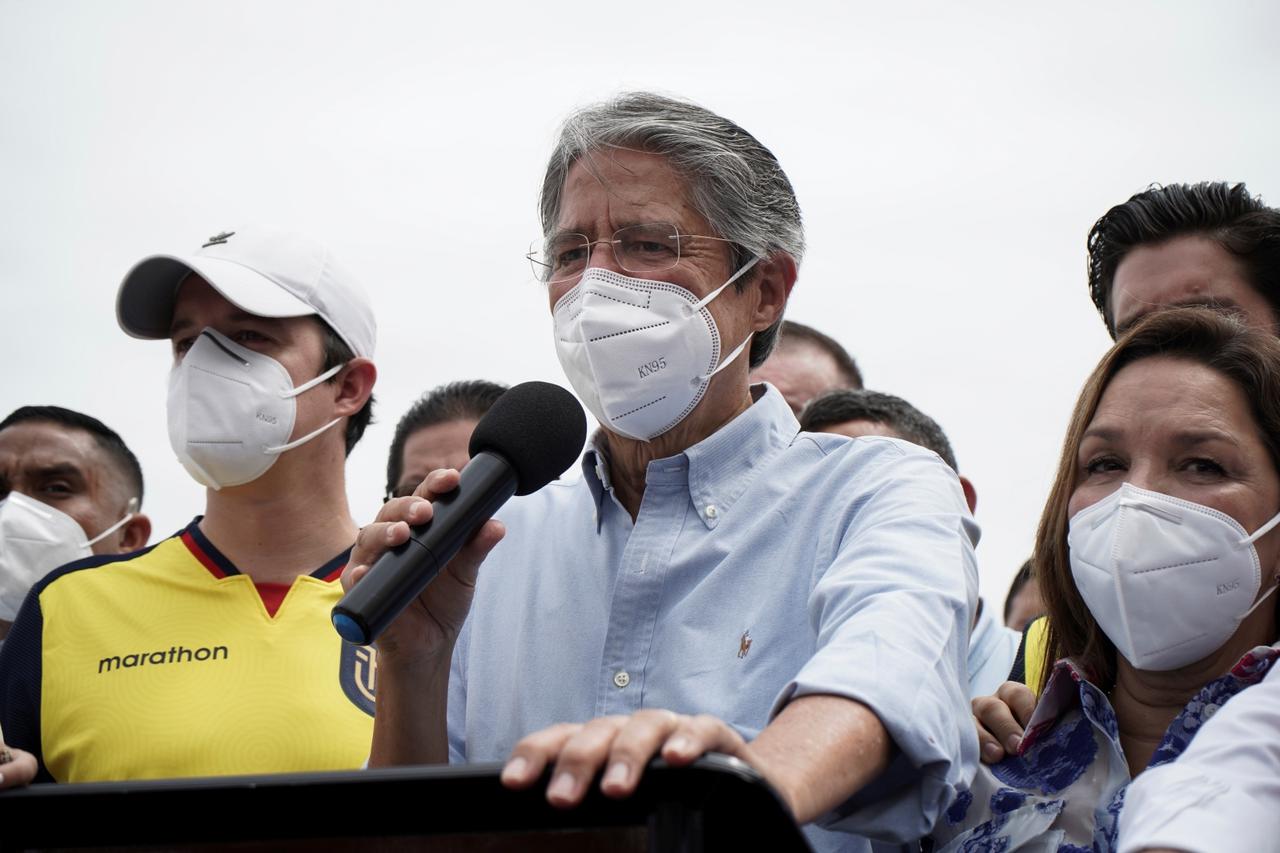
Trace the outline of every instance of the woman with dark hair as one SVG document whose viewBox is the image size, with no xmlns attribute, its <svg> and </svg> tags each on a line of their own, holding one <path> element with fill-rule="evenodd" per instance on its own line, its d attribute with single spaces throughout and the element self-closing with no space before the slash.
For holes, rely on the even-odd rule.
<svg viewBox="0 0 1280 853">
<path fill-rule="evenodd" d="M 1058 471 L 1041 521 L 1033 559 L 1049 619 L 1041 689 L 1016 755 L 980 769 L 972 787 L 952 804 L 934 831 L 939 850 L 1115 850 L 1118 819 L 1128 783 L 1144 770 L 1174 760 L 1219 705 L 1263 678 L 1278 654 L 1275 588 L 1280 577 L 1280 515 L 1280 341 L 1211 310 L 1190 308 L 1162 311 L 1142 321 L 1119 340 L 1089 377 L 1073 414 Z"/>
</svg>

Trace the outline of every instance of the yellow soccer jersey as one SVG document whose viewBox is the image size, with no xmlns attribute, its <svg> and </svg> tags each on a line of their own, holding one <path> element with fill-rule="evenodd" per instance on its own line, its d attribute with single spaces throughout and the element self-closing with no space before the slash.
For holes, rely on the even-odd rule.
<svg viewBox="0 0 1280 853">
<path fill-rule="evenodd" d="M 339 578 L 347 552 L 290 585 L 255 585 L 202 535 L 196 520 L 180 533 L 145 550 L 118 557 L 96 557 L 72 563 L 48 575 L 27 597 L 0 655 L 0 719 L 7 742 L 37 755 L 43 781 L 75 782 L 360 768 L 368 754 L 371 739 L 375 665 L 372 650 L 343 644 L 330 623 L 330 610 L 342 595 Z"/>
</svg>

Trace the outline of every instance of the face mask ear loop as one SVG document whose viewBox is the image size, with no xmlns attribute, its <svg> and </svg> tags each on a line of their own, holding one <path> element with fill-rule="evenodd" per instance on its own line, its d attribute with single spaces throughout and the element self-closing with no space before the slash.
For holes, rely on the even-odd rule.
<svg viewBox="0 0 1280 853">
<path fill-rule="evenodd" d="M 757 256 L 742 267 L 721 285 L 701 300 L 687 309 L 688 315 L 691 316 L 702 309 L 719 295 L 726 288 L 756 265 L 762 259 Z M 709 380 L 722 370 L 729 366 L 741 353 L 752 339 L 754 333 L 748 335 L 740 345 L 726 358 L 722 358 L 720 362 L 710 373 L 695 378 L 692 383 L 696 385 Z"/>
<path fill-rule="evenodd" d="M 1268 532 L 1280 524 L 1280 513 L 1278 513 L 1253 533 L 1238 543 L 1241 547 L 1254 543 Z"/>
<path fill-rule="evenodd" d="M 306 435 L 285 444 L 273 447 L 268 447 L 264 448 L 264 452 L 270 454 L 279 454 L 295 448 L 309 441 L 340 422 L 341 418 L 335 418 L 323 426 Z"/>
<path fill-rule="evenodd" d="M 342 418 L 336 418 L 314 431 L 295 440 L 282 445 L 264 448 L 264 452 L 270 454 L 279 454 L 295 448 L 312 439 L 339 422 Z M 313 379 L 281 395 L 282 399 L 288 399 L 297 396 L 327 380 L 338 373 L 346 364 L 339 364 L 319 375 Z"/>
<path fill-rule="evenodd" d="M 1260 597 L 1241 617 L 1241 622 L 1245 619 L 1269 598 L 1280 586 L 1280 582 L 1272 584 L 1269 590 Z"/>
<path fill-rule="evenodd" d="M 298 386 L 289 391 L 280 395 L 282 399 L 288 399 L 299 395 L 322 383 L 338 373 L 346 364 L 340 364 L 326 371 L 313 379 Z"/>
<path fill-rule="evenodd" d="M 727 358 L 722 359 L 719 365 L 709 373 L 695 379 L 693 384 L 698 384 L 709 380 L 732 363 L 745 349 L 754 336 L 753 334 L 749 334 L 739 346 L 734 349 Z"/>
<path fill-rule="evenodd" d="M 727 287 L 755 266 L 762 259 L 757 256 L 742 267 L 721 285 L 689 309 L 690 314 L 696 313 L 712 301 Z"/>
<path fill-rule="evenodd" d="M 214 478 L 188 454 L 187 458 L 181 463 L 198 472 L 197 480 L 208 487 L 216 491 L 220 491 L 222 485 Z"/>
<path fill-rule="evenodd" d="M 126 515 L 117 522 L 86 542 L 86 545 L 91 546 L 101 541 L 125 525 L 134 517 L 138 504 L 137 498 L 135 497 L 130 499 L 127 508 Z"/>
<path fill-rule="evenodd" d="M 1240 546 L 1251 545 L 1268 532 L 1280 524 L 1280 512 L 1252 534 L 1240 542 Z M 1280 575 L 1276 575 L 1270 589 L 1257 600 L 1241 617 L 1241 621 L 1246 618 L 1273 594 L 1280 586 Z"/>
</svg>

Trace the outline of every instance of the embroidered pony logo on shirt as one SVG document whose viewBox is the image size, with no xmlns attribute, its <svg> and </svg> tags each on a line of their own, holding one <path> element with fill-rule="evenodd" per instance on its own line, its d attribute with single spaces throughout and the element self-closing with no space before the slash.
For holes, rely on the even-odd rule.
<svg viewBox="0 0 1280 853">
<path fill-rule="evenodd" d="M 753 641 L 749 631 L 744 631 L 740 639 L 737 655 L 738 659 L 744 659 L 750 650 Z"/>
</svg>

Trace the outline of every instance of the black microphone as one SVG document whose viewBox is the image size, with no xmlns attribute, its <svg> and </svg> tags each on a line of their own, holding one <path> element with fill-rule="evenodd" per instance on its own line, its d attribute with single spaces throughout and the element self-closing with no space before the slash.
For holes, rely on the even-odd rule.
<svg viewBox="0 0 1280 853">
<path fill-rule="evenodd" d="M 469 442 L 471 459 L 461 472 L 458 488 L 433 502 L 433 519 L 412 529 L 409 540 L 383 554 L 359 583 L 334 607 L 331 618 L 337 632 L 349 643 L 365 645 L 374 641 L 512 494 L 529 495 L 559 476 L 578 458 L 586 437 L 586 420 L 582 407 L 567 390 L 546 382 L 527 382 L 512 387 L 500 397 L 478 423 Z"/>
</svg>

